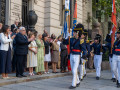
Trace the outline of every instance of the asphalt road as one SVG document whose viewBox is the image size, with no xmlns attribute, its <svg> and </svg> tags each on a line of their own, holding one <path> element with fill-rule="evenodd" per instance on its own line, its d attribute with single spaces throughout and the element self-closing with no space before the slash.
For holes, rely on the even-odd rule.
<svg viewBox="0 0 120 90">
<path fill-rule="evenodd" d="M 71 85 L 72 77 L 73 76 L 63 76 L 65 77 L 60 77 L 49 79 L 40 80 L 29 82 L 16 84 L 8 85 L 1 87 L 0 86 L 0 90 L 69 90 L 69 86 Z M 111 75 L 110 71 L 103 71 L 101 72 L 102 74 L 100 80 L 96 80 L 95 77 L 95 73 L 96 72 L 87 74 L 86 78 L 81 82 L 80 86 L 74 89 L 75 90 L 120 90 L 120 87 L 119 89 L 117 88 L 115 83 L 110 80 L 111 79 Z"/>
</svg>

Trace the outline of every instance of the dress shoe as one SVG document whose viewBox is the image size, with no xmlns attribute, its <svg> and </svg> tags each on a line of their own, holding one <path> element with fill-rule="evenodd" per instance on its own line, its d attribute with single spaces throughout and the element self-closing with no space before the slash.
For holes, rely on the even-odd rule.
<svg viewBox="0 0 120 90">
<path fill-rule="evenodd" d="M 64 72 L 69 72 L 66 70 L 64 70 Z"/>
<path fill-rule="evenodd" d="M 96 77 L 96 80 L 99 80 L 99 77 Z"/>
<path fill-rule="evenodd" d="M 77 87 L 73 86 L 70 86 L 69 89 L 75 89 Z"/>
<path fill-rule="evenodd" d="M 118 83 L 117 88 L 120 88 L 120 83 Z"/>
<path fill-rule="evenodd" d="M 60 72 L 56 72 L 54 73 L 58 73 Z"/>
<path fill-rule="evenodd" d="M 61 72 L 62 73 L 64 73 L 63 69 Z"/>
<path fill-rule="evenodd" d="M 23 77 L 27 77 L 27 76 L 23 74 L 24 75 L 20 75 Z"/>
<path fill-rule="evenodd" d="M 83 77 L 84 79 L 86 77 L 86 73 Z"/>
<path fill-rule="evenodd" d="M 80 86 L 80 83 L 79 83 L 75 86 L 78 87 Z"/>
<path fill-rule="evenodd" d="M 16 77 L 21 78 L 23 77 L 20 75 L 16 75 Z"/>
<path fill-rule="evenodd" d="M 113 81 L 114 78 L 110 79 Z"/>
</svg>

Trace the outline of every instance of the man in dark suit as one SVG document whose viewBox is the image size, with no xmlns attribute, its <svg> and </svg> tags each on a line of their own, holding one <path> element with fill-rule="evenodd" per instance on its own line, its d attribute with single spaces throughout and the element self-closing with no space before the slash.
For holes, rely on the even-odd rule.
<svg viewBox="0 0 120 90">
<path fill-rule="evenodd" d="M 16 64 L 16 77 L 27 77 L 23 74 L 24 72 L 25 63 L 27 60 L 28 46 L 33 39 L 33 38 L 28 39 L 26 35 L 26 31 L 24 27 L 20 27 L 20 32 L 16 35 L 15 39 L 16 43 L 16 55 L 17 59 Z"/>
<path fill-rule="evenodd" d="M 12 33 L 15 27 L 17 30 L 18 27 L 18 23 L 20 23 L 16 20 L 14 23 L 14 24 L 11 25 L 11 29 Z"/>
<path fill-rule="evenodd" d="M 67 46 L 63 44 L 63 41 L 60 45 L 61 52 L 60 57 L 61 55 L 61 73 L 62 73 L 66 72 L 67 63 L 67 59 L 68 55 Z"/>
</svg>

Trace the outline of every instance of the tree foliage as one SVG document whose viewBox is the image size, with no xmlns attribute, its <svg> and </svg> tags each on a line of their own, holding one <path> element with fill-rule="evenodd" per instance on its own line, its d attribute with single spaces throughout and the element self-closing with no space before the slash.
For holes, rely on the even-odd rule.
<svg viewBox="0 0 120 90">
<path fill-rule="evenodd" d="M 103 14 L 107 16 L 111 16 L 112 10 L 112 0 L 97 0 L 99 2 L 96 2 L 96 0 L 91 0 L 93 1 L 93 11 L 100 10 L 101 10 L 101 14 Z M 120 0 L 115 0 L 116 8 L 117 13 L 120 13 Z"/>
</svg>

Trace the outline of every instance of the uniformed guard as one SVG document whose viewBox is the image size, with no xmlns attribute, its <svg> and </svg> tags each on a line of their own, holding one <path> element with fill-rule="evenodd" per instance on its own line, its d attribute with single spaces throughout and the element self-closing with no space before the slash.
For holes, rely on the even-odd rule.
<svg viewBox="0 0 120 90">
<path fill-rule="evenodd" d="M 80 84 L 80 80 L 79 79 L 77 70 L 79 65 L 81 52 L 81 45 L 79 37 L 81 36 L 82 30 L 84 30 L 84 26 L 81 24 L 77 24 L 76 28 L 74 29 L 73 36 L 74 37 L 70 38 L 70 61 L 73 77 L 72 84 L 69 88 L 69 89 L 73 89 L 79 86 Z M 64 42 L 64 44 L 69 44 L 69 39 L 65 39 Z"/>
<path fill-rule="evenodd" d="M 85 66 L 87 59 L 88 61 L 88 57 L 90 54 L 90 45 L 88 41 L 89 40 L 86 40 L 88 32 L 87 30 L 83 30 L 82 34 L 80 38 L 82 49 L 81 48 L 82 52 L 81 59 L 79 67 L 80 75 L 80 77 L 79 77 L 82 82 L 83 79 L 86 75 L 86 70 Z M 86 43 L 86 41 L 87 41 L 87 42 Z"/>
<path fill-rule="evenodd" d="M 120 30 L 118 31 L 117 32 L 117 39 L 114 44 L 113 51 L 113 59 L 112 63 L 113 69 L 114 74 L 117 80 L 117 84 L 116 82 L 118 88 L 120 88 Z"/>
<path fill-rule="evenodd" d="M 105 40 L 107 43 L 106 42 L 105 47 L 107 47 L 109 51 L 109 61 L 111 69 L 112 77 L 111 81 L 112 80 L 114 82 L 116 82 L 116 79 L 114 74 L 112 70 L 113 66 L 112 65 L 112 59 L 113 55 L 111 51 L 111 37 L 108 33 Z"/>
<path fill-rule="evenodd" d="M 101 45 L 100 40 L 101 42 L 101 35 L 97 34 L 94 40 L 94 42 L 91 46 L 91 51 L 93 47 L 94 49 L 94 64 L 96 71 L 96 80 L 99 80 L 101 73 L 101 66 L 102 60 L 102 56 L 103 50 L 105 53 L 105 48 Z"/>
</svg>

